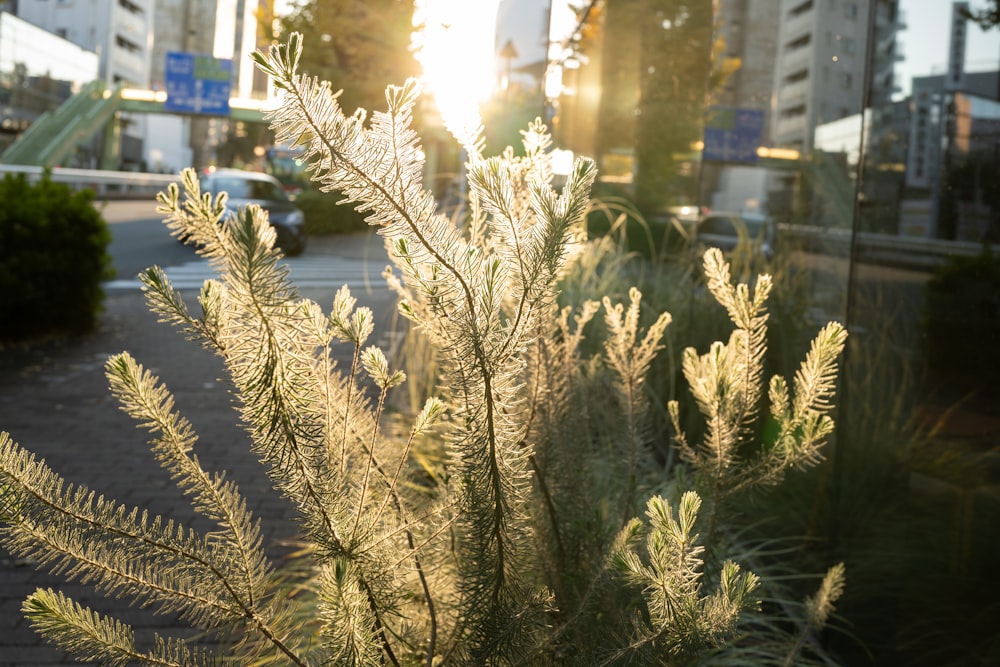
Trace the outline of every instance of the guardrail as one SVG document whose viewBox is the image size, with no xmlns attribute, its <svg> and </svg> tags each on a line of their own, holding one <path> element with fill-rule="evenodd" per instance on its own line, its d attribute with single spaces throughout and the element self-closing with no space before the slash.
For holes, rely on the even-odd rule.
<svg viewBox="0 0 1000 667">
<path fill-rule="evenodd" d="M 878 263 L 900 267 L 919 269 L 932 269 L 940 265 L 950 256 L 976 256 L 983 252 L 985 245 L 989 245 L 993 253 L 1000 254 L 1000 244 L 988 244 L 981 242 L 947 240 L 893 235 L 867 232 L 859 232 L 857 240 L 858 259 L 863 262 Z M 779 235 L 801 241 L 806 249 L 814 252 L 834 254 L 845 256 L 850 252 L 851 230 L 787 224 L 778 224 Z"/>
<path fill-rule="evenodd" d="M 66 168 L 51 168 L 49 172 L 52 181 L 68 184 L 75 189 L 89 188 L 95 191 L 99 199 L 121 199 L 150 197 L 163 190 L 171 183 L 179 182 L 179 175 Z M 40 179 L 44 171 L 42 167 L 18 165 L 0 164 L 0 174 L 25 174 L 29 181 L 33 182 Z"/>
<path fill-rule="evenodd" d="M 859 260 L 922 270 L 936 268 L 949 256 L 975 256 L 983 251 L 984 243 L 965 241 L 955 241 L 860 232 L 857 241 Z M 167 174 L 63 168 L 52 168 L 50 172 L 52 181 L 66 183 L 77 188 L 91 188 L 102 199 L 123 199 L 152 197 L 171 183 L 180 182 L 177 174 Z M 851 233 L 848 229 L 789 224 L 778 224 L 779 237 L 801 241 L 805 249 L 814 252 L 844 256 L 850 252 Z M 42 167 L 0 164 L 0 174 L 23 173 L 32 181 L 38 180 L 44 171 Z M 1000 244 L 990 244 L 993 252 L 1000 255 Z"/>
</svg>

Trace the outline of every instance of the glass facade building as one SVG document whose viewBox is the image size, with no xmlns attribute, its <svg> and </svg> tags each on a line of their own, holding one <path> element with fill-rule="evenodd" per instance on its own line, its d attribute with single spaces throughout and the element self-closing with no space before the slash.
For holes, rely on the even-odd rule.
<svg viewBox="0 0 1000 667">
<path fill-rule="evenodd" d="M 774 372 L 789 377 L 809 335 L 830 318 L 845 323 L 850 332 L 838 396 L 837 431 L 818 470 L 796 477 L 764 502 L 766 517 L 797 543 L 806 563 L 847 563 L 848 590 L 838 608 L 854 636 L 833 638 L 834 651 L 845 664 L 924 665 L 997 664 L 997 588 L 990 570 L 1000 555 L 1000 133 L 998 26 L 980 27 L 961 12 L 970 4 L 916 0 L 714 0 L 675 2 L 609 0 L 586 17 L 568 43 L 572 48 L 552 117 L 558 144 L 596 158 L 602 171 L 597 190 L 631 198 L 649 221 L 689 207 L 751 211 L 774 219 L 779 252 L 768 268 L 775 278 L 771 327 Z M 737 118 L 740 111 L 766 116 L 762 129 L 712 123 L 714 118 Z M 993 36 L 984 61 L 966 54 L 968 43 Z M 723 150 L 751 141 L 758 151 Z M 919 36 L 908 37 L 909 21 L 920 25 Z"/>
<path fill-rule="evenodd" d="M 60 37 L 6 12 L 0 12 L 0 150 L 12 143 L 14 139 L 42 114 L 55 109 L 80 90 L 83 85 L 98 78 L 98 57 L 96 53 L 81 48 Z"/>
</svg>

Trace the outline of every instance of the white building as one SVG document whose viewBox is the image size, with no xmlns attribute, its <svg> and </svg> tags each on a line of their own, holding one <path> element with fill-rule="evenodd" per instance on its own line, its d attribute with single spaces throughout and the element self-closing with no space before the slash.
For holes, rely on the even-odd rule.
<svg viewBox="0 0 1000 667">
<path fill-rule="evenodd" d="M 122 82 L 134 87 L 145 88 L 149 83 L 149 65 L 153 42 L 153 14 L 154 0 L 92 0 L 81 2 L 54 2 L 50 0 L 18 0 L 17 5 L 17 16 L 86 49 L 98 53 L 100 75 L 109 86 Z"/>
</svg>

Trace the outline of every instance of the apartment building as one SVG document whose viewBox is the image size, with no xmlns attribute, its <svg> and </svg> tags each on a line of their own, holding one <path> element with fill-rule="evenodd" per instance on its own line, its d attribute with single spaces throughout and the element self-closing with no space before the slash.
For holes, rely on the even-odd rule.
<svg viewBox="0 0 1000 667">
<path fill-rule="evenodd" d="M 271 35 L 269 23 L 273 16 L 273 0 L 157 0 L 155 12 L 156 36 L 153 47 L 150 71 L 151 86 L 155 89 L 165 89 L 167 52 L 181 52 L 210 55 L 218 58 L 232 60 L 231 98 L 266 99 L 268 95 L 267 78 L 257 71 L 249 57 L 253 51 L 265 46 Z M 250 129 L 222 118 L 176 116 L 152 118 L 146 159 L 152 169 L 174 171 L 180 166 L 192 166 L 199 168 L 219 163 L 219 145 L 238 137 L 245 137 Z"/>
<path fill-rule="evenodd" d="M 154 88 L 163 88 L 165 80 L 166 53 L 173 51 L 212 55 L 217 58 L 233 59 L 233 97 L 264 98 L 267 93 L 267 78 L 256 71 L 248 55 L 270 40 L 270 26 L 261 24 L 270 21 L 273 16 L 273 0 L 157 0 L 155 8 L 155 39 L 151 50 L 150 79 Z"/>
<path fill-rule="evenodd" d="M 149 65 L 153 42 L 154 0 L 91 0 L 84 2 L 41 0 L 18 0 L 15 12 L 17 16 L 83 48 L 98 53 L 100 77 L 109 85 L 125 82 L 129 86 L 144 88 L 149 85 Z"/>
<path fill-rule="evenodd" d="M 719 43 L 726 60 L 740 65 L 711 94 L 712 105 L 752 111 L 761 114 L 764 120 L 760 133 L 761 144 L 769 144 L 771 111 L 775 88 L 774 81 L 778 40 L 777 27 L 781 13 L 780 4 L 772 0 L 719 0 L 716 11 Z M 698 204 L 716 209 L 737 210 L 760 210 L 766 207 L 767 172 L 755 165 L 717 164 L 706 161 L 701 167 Z"/>
<path fill-rule="evenodd" d="M 778 33 L 778 50 L 775 67 L 775 103 L 772 120 L 772 136 L 774 145 L 806 152 L 813 147 L 813 134 L 816 127 L 860 112 L 865 101 L 865 63 L 870 33 L 873 37 L 870 105 L 887 101 L 896 90 L 893 79 L 893 66 L 897 58 L 895 34 L 901 26 L 898 14 L 898 0 L 781 0 L 781 12 Z M 873 27 L 869 34 L 869 19 L 875 1 Z"/>
<path fill-rule="evenodd" d="M 739 67 L 726 80 L 722 87 L 712 93 L 713 103 L 720 105 L 770 111 L 774 92 L 774 82 L 778 37 L 775 29 L 781 15 L 780 5 L 772 0 L 720 0 L 718 4 L 719 33 L 726 58 L 739 60 Z M 764 137 L 769 135 L 768 122 L 764 131 Z"/>
</svg>

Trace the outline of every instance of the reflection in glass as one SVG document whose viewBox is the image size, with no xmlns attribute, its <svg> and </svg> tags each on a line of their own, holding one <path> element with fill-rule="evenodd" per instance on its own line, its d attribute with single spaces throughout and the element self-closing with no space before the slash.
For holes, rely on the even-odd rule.
<svg viewBox="0 0 1000 667">
<path fill-rule="evenodd" d="M 851 333 L 838 405 L 838 433 L 824 466 L 747 505 L 748 520 L 771 520 L 799 549 L 797 567 L 818 572 L 840 559 L 847 563 L 847 594 L 838 609 L 853 635 L 829 636 L 827 645 L 843 664 L 996 664 L 997 607 L 990 569 L 998 554 L 997 448 L 1000 441 L 1000 299 L 1000 248 L 983 245 L 1000 243 L 1000 99 L 995 46 L 987 71 L 965 71 L 965 18 L 953 3 L 886 0 L 754 0 L 609 2 L 599 30 L 580 30 L 580 66 L 568 72 L 555 123 L 556 140 L 577 152 L 596 156 L 603 171 L 599 192 L 627 197 L 647 220 L 668 219 L 686 205 L 725 214 L 755 212 L 776 222 L 776 254 L 765 268 L 774 275 L 769 363 L 773 371 L 787 376 L 804 343 L 828 318 L 846 323 Z M 925 11 L 945 9 L 945 19 L 932 24 L 933 38 L 913 44 L 918 56 L 932 51 L 951 61 L 946 71 L 911 71 L 906 82 L 901 37 L 908 28 L 902 5 L 923 25 Z M 672 44 L 691 45 L 686 56 L 667 59 Z M 712 25 L 697 22 L 708 4 L 715 8 Z M 763 113 L 761 128 L 738 122 Z"/>
<path fill-rule="evenodd" d="M 0 15 L 0 103 L 2 110 L 0 121 L 0 150 L 5 148 L 22 132 L 43 113 L 54 110 L 82 88 L 84 84 L 96 79 L 98 74 L 98 58 L 96 53 L 88 51 L 3 11 Z"/>
</svg>

